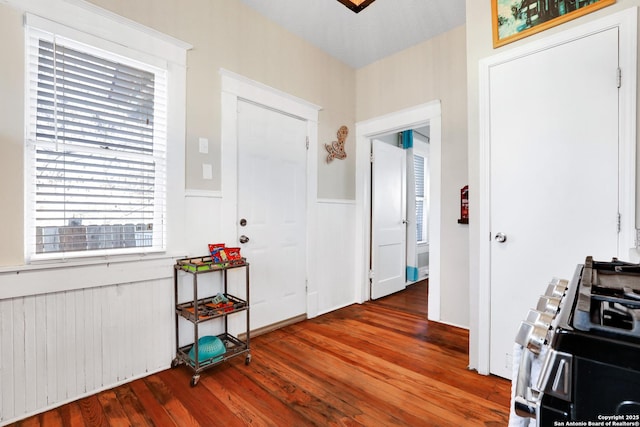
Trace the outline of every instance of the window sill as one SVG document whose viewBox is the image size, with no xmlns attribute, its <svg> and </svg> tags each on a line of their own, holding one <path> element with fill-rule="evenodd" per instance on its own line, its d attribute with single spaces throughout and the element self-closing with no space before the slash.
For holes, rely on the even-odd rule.
<svg viewBox="0 0 640 427">
<path fill-rule="evenodd" d="M 173 272 L 171 268 L 176 259 L 185 257 L 183 253 L 177 254 L 159 253 L 145 255 L 92 258 L 83 260 L 75 259 L 64 261 L 39 262 L 20 266 L 0 267 L 0 299 L 12 298 L 96 287 L 165 279 L 172 277 Z"/>
</svg>

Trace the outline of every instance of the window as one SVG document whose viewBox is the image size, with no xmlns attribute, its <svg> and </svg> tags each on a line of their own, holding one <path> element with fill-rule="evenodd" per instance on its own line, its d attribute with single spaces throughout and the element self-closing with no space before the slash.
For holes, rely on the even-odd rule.
<svg viewBox="0 0 640 427">
<path fill-rule="evenodd" d="M 415 181 L 416 213 L 416 241 L 418 244 L 427 242 L 427 224 L 426 220 L 428 208 L 425 196 L 425 157 L 419 155 L 414 153 L 414 167 Z"/>
<path fill-rule="evenodd" d="M 27 198 L 25 210 L 27 215 L 27 256 L 31 259 L 147 252 L 165 250 L 166 182 L 166 71 L 40 30 L 28 28 L 28 96 L 26 168 Z"/>
</svg>

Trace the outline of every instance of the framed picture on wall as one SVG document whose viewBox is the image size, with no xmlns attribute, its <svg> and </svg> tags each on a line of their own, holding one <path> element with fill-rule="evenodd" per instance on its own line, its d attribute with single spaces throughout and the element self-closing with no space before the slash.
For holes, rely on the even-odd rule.
<svg viewBox="0 0 640 427">
<path fill-rule="evenodd" d="M 492 8 L 493 46 L 496 48 L 555 26 L 615 3 L 616 0 L 492 0 Z"/>
</svg>

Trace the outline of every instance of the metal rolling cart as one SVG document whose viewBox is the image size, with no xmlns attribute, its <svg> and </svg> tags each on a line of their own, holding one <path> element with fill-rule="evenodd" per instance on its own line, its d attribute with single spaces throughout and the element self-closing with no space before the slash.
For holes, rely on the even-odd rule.
<svg viewBox="0 0 640 427">
<path fill-rule="evenodd" d="M 190 383 L 194 387 L 198 382 L 202 371 L 217 365 L 236 356 L 245 355 L 245 365 L 251 363 L 249 322 L 250 318 L 249 301 L 249 263 L 243 258 L 232 263 L 218 264 L 214 263 L 211 256 L 179 259 L 174 266 L 174 289 L 176 305 L 175 309 L 176 355 L 171 364 L 172 368 L 184 364 L 191 368 L 195 372 Z M 203 344 L 199 335 L 199 324 L 220 318 L 224 320 L 224 332 L 218 335 L 216 343 L 222 343 L 225 348 L 220 348 L 221 354 L 216 354 L 211 357 L 203 356 L 201 352 Z M 198 296 L 198 275 L 216 272 L 222 274 L 223 292 L 216 295 L 209 295 L 202 298 Z M 229 294 L 227 276 L 228 270 L 245 268 L 245 299 Z M 242 312 L 246 313 L 246 334 L 244 340 L 234 336 L 228 332 L 228 317 Z M 179 303 L 179 276 L 192 276 L 193 290 L 193 299 L 186 302 Z M 184 346 L 180 346 L 179 318 L 183 318 L 193 324 L 194 336 L 193 342 Z"/>
</svg>

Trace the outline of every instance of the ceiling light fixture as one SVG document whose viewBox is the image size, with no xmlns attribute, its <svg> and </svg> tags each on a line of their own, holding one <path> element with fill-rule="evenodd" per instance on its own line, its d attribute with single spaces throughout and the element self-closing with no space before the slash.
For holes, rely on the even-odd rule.
<svg viewBox="0 0 640 427">
<path fill-rule="evenodd" d="M 358 13 L 375 1 L 376 0 L 337 0 L 341 3 L 353 11 L 353 12 Z"/>
</svg>

